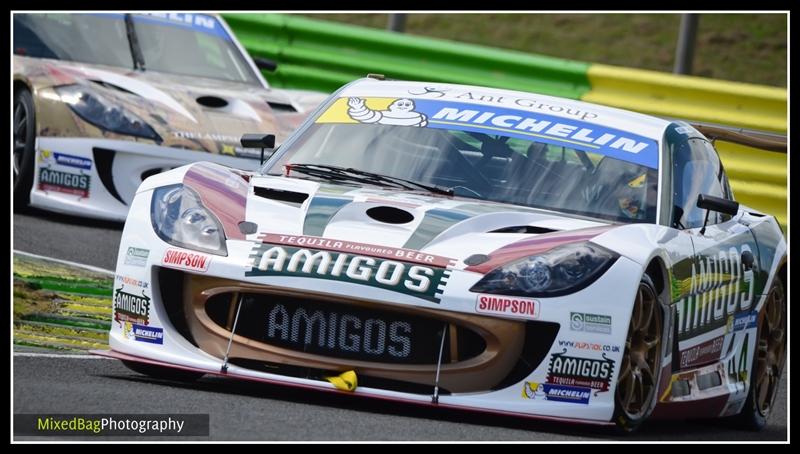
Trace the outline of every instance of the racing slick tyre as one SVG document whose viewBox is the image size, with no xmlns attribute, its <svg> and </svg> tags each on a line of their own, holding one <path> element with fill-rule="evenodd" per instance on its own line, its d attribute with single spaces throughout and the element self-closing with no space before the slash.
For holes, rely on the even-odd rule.
<svg viewBox="0 0 800 454">
<path fill-rule="evenodd" d="M 766 425 L 768 417 L 773 407 L 778 391 L 786 359 L 787 341 L 786 328 L 787 330 L 786 304 L 784 284 L 780 278 L 776 277 L 759 317 L 756 350 L 750 377 L 750 384 L 747 399 L 741 413 L 733 417 L 733 422 L 741 428 L 756 431 L 763 429 Z"/>
<path fill-rule="evenodd" d="M 192 382 L 198 380 L 205 374 L 198 372 L 160 366 L 133 361 L 122 361 L 124 365 L 135 372 L 155 378 L 174 381 L 187 382 Z"/>
<path fill-rule="evenodd" d="M 624 433 L 634 432 L 651 413 L 656 403 L 657 390 L 661 366 L 661 346 L 663 330 L 663 313 L 652 279 L 647 275 L 643 275 L 635 299 L 615 393 L 615 410 L 613 418 L 618 430 Z"/>
<path fill-rule="evenodd" d="M 33 99 L 29 90 L 23 88 L 14 91 L 13 130 L 14 135 L 13 148 L 13 165 L 14 177 L 13 198 L 15 211 L 26 207 L 29 202 L 30 193 L 33 182 L 35 134 L 35 113 Z"/>
</svg>

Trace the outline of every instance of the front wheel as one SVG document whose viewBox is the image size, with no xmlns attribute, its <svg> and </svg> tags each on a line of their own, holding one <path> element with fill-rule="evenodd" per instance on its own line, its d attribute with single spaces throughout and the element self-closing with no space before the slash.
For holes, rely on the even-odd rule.
<svg viewBox="0 0 800 454">
<path fill-rule="evenodd" d="M 661 343 L 663 328 L 662 320 L 663 315 L 655 288 L 649 276 L 644 275 L 639 285 L 635 298 L 615 395 L 615 407 L 614 420 L 619 430 L 627 433 L 635 431 L 651 413 L 656 403 L 656 396 L 661 366 Z"/>
<path fill-rule="evenodd" d="M 15 211 L 28 205 L 33 182 L 35 134 L 35 113 L 32 95 L 27 89 L 18 89 L 14 94 L 13 127 L 13 169 L 14 175 L 13 197 Z"/>
</svg>

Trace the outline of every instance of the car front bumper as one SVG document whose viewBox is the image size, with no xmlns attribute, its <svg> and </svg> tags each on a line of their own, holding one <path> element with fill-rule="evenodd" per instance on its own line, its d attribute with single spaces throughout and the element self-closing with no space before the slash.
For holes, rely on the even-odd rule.
<svg viewBox="0 0 800 454">
<path fill-rule="evenodd" d="M 567 296 L 539 299 L 540 313 L 536 320 L 481 314 L 476 311 L 476 294 L 467 291 L 483 276 L 455 265 L 438 303 L 352 283 L 296 277 L 247 277 L 244 272 L 253 265 L 251 255 L 256 239 L 227 240 L 227 257 L 204 254 L 177 248 L 162 241 L 153 231 L 150 221 L 151 190 L 135 198 L 123 235 L 118 259 L 115 292 L 115 317 L 109 337 L 112 357 L 200 371 L 211 374 L 332 391 L 336 389 L 323 376 L 351 369 L 368 378 L 353 392 L 358 395 L 425 404 L 433 401 L 437 364 L 390 364 L 355 358 L 345 358 L 271 345 L 236 333 L 228 351 L 238 294 L 283 295 L 320 304 L 371 307 L 399 314 L 408 313 L 472 329 L 487 341 L 484 353 L 461 361 L 452 361 L 442 364 L 438 385 L 445 391 L 436 400 L 440 406 L 582 422 L 607 423 L 613 415 L 615 384 L 622 358 L 633 301 L 643 271 L 641 265 L 621 256 L 602 277 L 585 289 Z M 116 317 L 119 293 L 135 296 L 149 305 L 143 319 L 131 319 L 134 329 L 144 324 L 159 333 L 157 343 L 131 334 L 131 326 Z M 531 332 L 524 327 L 529 326 L 557 325 L 556 334 L 536 346 L 541 352 L 530 357 Z M 177 251 L 205 259 L 181 270 L 165 262 L 168 251 Z M 213 321 L 205 307 L 216 294 L 231 303 L 223 309 L 223 321 Z M 610 374 L 595 380 L 579 377 L 597 364 L 610 365 Z M 539 383 L 566 395 L 579 393 L 576 399 L 557 399 L 534 392 Z M 528 363 L 529 369 L 514 376 L 517 363 Z M 554 362 L 583 370 L 555 370 Z M 387 384 L 386 380 L 415 385 L 409 388 Z M 601 316 L 589 330 L 588 318 Z M 255 361 L 265 367 L 250 367 Z M 226 352 L 230 361 L 223 367 Z"/>
</svg>

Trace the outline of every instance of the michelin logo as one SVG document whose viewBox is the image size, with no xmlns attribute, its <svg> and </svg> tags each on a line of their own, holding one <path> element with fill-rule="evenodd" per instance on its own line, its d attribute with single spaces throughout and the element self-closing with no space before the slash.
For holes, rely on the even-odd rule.
<svg viewBox="0 0 800 454">
<path fill-rule="evenodd" d="M 147 326 L 129 322 L 125 322 L 123 329 L 123 335 L 127 338 L 136 341 L 157 344 L 163 344 L 163 328 L 151 326 Z"/>
<path fill-rule="evenodd" d="M 526 382 L 523 389 L 522 397 L 528 399 L 543 399 L 547 396 L 544 390 L 544 384 L 531 382 Z"/>
<path fill-rule="evenodd" d="M 593 129 L 569 124 L 511 114 L 499 114 L 495 112 L 445 107 L 432 116 L 432 120 L 439 120 L 476 125 L 488 125 L 504 129 L 520 131 L 526 133 L 535 133 L 556 138 L 567 139 L 589 144 L 617 149 L 635 154 L 639 153 L 648 147 L 648 142 L 643 142 L 609 133 L 597 134 Z"/>
<path fill-rule="evenodd" d="M 388 106 L 388 109 L 383 111 L 373 110 L 366 106 L 365 100 L 357 97 L 352 97 L 347 100 L 349 108 L 347 114 L 353 119 L 361 123 L 375 123 L 385 125 L 426 127 L 428 123 L 426 115 L 415 111 L 415 104 L 413 100 L 406 98 L 397 99 Z"/>
<path fill-rule="evenodd" d="M 315 121 L 319 123 L 353 123 L 404 126 L 473 132 L 503 136 L 601 154 L 613 158 L 645 166 L 654 169 L 658 168 L 658 144 L 656 140 L 633 131 L 619 129 L 611 126 L 518 109 L 472 103 L 441 101 L 433 99 L 393 98 L 376 98 L 353 96 L 341 98 Z"/>
<path fill-rule="evenodd" d="M 92 161 L 81 157 L 55 152 L 54 155 L 56 162 L 61 165 L 66 166 L 87 170 L 91 170 Z"/>
<path fill-rule="evenodd" d="M 591 389 L 582 387 L 559 385 L 548 383 L 525 382 L 522 391 L 522 398 L 525 399 L 575 403 L 587 405 L 589 402 L 591 394 Z"/>
</svg>

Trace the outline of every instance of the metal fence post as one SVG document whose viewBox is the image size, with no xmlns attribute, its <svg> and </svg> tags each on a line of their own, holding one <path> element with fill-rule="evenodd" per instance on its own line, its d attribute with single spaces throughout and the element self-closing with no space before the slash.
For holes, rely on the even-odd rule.
<svg viewBox="0 0 800 454">
<path fill-rule="evenodd" d="M 386 29 L 390 31 L 400 32 L 404 32 L 406 22 L 406 18 L 407 14 L 389 14 L 388 24 Z"/>
<path fill-rule="evenodd" d="M 682 14 L 681 19 L 678 39 L 676 49 L 674 69 L 673 72 L 677 74 L 691 74 L 696 40 L 697 29 L 699 18 L 699 14 Z"/>
</svg>

